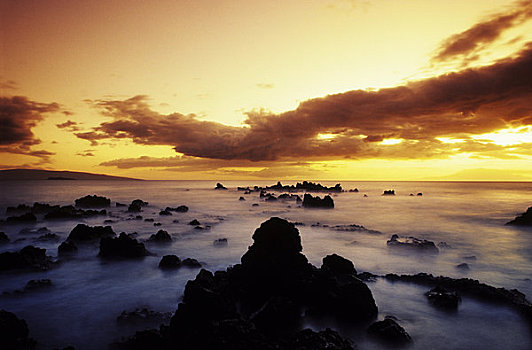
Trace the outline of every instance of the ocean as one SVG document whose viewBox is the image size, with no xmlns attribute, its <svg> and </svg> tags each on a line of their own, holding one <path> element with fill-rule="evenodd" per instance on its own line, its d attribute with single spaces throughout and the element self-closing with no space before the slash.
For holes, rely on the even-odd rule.
<svg viewBox="0 0 532 350">
<path fill-rule="evenodd" d="M 133 334 L 135 330 L 158 325 L 122 325 L 116 321 L 122 311 L 144 307 L 161 313 L 173 313 L 182 297 L 186 282 L 198 273 L 198 268 L 181 268 L 175 271 L 160 270 L 157 265 L 164 254 L 175 254 L 181 258 L 195 258 L 207 269 L 213 272 L 238 263 L 252 241 L 252 233 L 262 222 L 274 216 L 298 223 L 304 253 L 312 264 L 319 266 L 326 255 L 336 253 L 353 261 L 358 272 L 409 274 L 424 272 L 456 278 L 472 278 L 493 286 L 520 290 L 530 300 L 532 296 L 532 229 L 504 225 L 532 204 L 532 183 L 438 182 L 340 182 L 345 190 L 358 188 L 359 192 L 332 193 L 335 209 L 305 209 L 294 201 L 263 201 L 257 191 L 246 195 L 236 187 L 273 185 L 275 181 L 223 181 L 228 190 L 214 190 L 217 181 L 43 181 L 1 181 L 0 215 L 4 220 L 6 207 L 37 202 L 64 205 L 73 204 L 74 200 L 89 194 L 104 195 L 113 201 L 107 215 L 80 220 L 39 220 L 36 224 L 2 223 L 0 229 L 10 238 L 10 242 L 0 245 L 0 252 L 16 251 L 30 244 L 46 249 L 49 256 L 57 257 L 57 247 L 77 224 L 102 225 L 107 219 L 115 232 L 136 233 L 135 238 L 142 242 L 160 229 L 168 231 L 174 240 L 168 245 L 145 243 L 152 255 L 139 260 L 121 261 L 103 260 L 98 257 L 98 244 L 83 245 L 74 257 L 61 261 L 58 266 L 43 272 L 0 272 L 0 294 L 0 308 L 14 313 L 27 321 L 31 337 L 38 341 L 38 349 L 62 348 L 71 345 L 78 349 L 102 349 L 112 342 Z M 413 338 L 409 349 L 532 349 L 532 333 L 528 320 L 509 307 L 464 297 L 456 312 L 445 312 L 429 304 L 424 294 L 430 287 L 379 279 L 368 283 L 379 309 L 379 319 L 392 314 Z M 329 320 L 308 320 L 305 326 L 318 330 L 331 327 L 352 340 L 361 349 L 380 349 L 384 346 L 366 337 L 366 330 Z M 392 249 L 385 244 L 393 234 L 429 240 L 440 246 L 438 255 L 410 250 Z M 115 202 L 127 204 L 138 198 L 150 203 L 139 215 L 155 221 L 132 220 L 126 207 L 116 207 Z M 45 278 L 52 280 L 52 287 L 18 294 L 11 293 L 24 288 L 28 280 Z M 60 237 L 56 240 L 39 241 L 39 234 L 30 231 L 44 227 Z M 166 216 L 159 216 L 160 209 L 187 205 L 190 211 Z M 204 229 L 200 231 L 187 223 L 196 218 Z M 225 247 L 212 244 L 218 238 L 227 238 L 228 243 Z M 351 224 L 361 225 L 371 231 L 349 230 Z M 382 196 L 383 190 L 395 189 L 396 196 Z M 468 263 L 469 270 L 456 268 L 460 263 Z M 338 182 L 324 181 L 322 185 L 333 186 Z"/>
</svg>

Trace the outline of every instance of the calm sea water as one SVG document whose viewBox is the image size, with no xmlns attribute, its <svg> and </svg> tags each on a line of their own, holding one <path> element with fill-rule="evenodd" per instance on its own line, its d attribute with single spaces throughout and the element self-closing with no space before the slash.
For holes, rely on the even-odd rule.
<svg viewBox="0 0 532 350">
<path fill-rule="evenodd" d="M 153 255 L 137 261 L 103 261 L 98 258 L 98 244 L 83 246 L 74 258 L 47 272 L 0 273 L 0 292 L 22 289 L 28 280 L 47 278 L 52 279 L 53 287 L 16 296 L 0 296 L 0 308 L 13 312 L 27 321 L 31 336 L 37 340 L 41 350 L 73 345 L 78 349 L 101 349 L 111 342 L 133 333 L 134 329 L 117 325 L 116 318 L 123 310 L 145 307 L 162 312 L 174 312 L 188 280 L 194 278 L 199 269 L 182 268 L 174 272 L 160 271 L 157 266 L 161 256 L 167 254 L 196 258 L 212 271 L 237 263 L 252 241 L 252 233 L 264 220 L 276 216 L 303 223 L 299 226 L 306 255 L 312 263 L 319 266 L 323 257 L 334 252 L 352 260 L 358 270 L 380 274 L 425 272 L 458 278 L 470 277 L 495 286 L 520 289 L 530 300 L 532 292 L 532 229 L 511 227 L 503 224 L 532 205 L 532 183 L 354 182 L 340 182 L 345 189 L 359 188 L 360 193 L 341 193 L 333 195 L 335 206 L 334 210 L 304 209 L 292 202 L 262 202 L 257 193 L 246 195 L 236 190 L 237 186 L 270 185 L 274 182 L 224 181 L 227 191 L 214 191 L 215 181 L 10 181 L 1 183 L 0 214 L 4 217 L 6 207 L 37 202 L 66 205 L 87 194 L 108 196 L 113 201 L 110 216 L 82 220 L 89 225 L 102 225 L 104 219 L 112 219 L 114 232 L 136 232 L 138 240 L 144 240 L 159 229 L 167 230 L 174 238 L 171 245 L 146 244 Z M 409 349 L 532 349 L 532 336 L 529 324 L 518 314 L 506 307 L 464 298 L 457 312 L 450 314 L 433 308 L 424 297 L 427 287 L 379 280 L 369 284 L 379 308 L 379 317 L 394 315 L 415 340 Z M 40 221 L 35 224 L 5 224 L 0 227 L 11 239 L 11 243 L 0 246 L 0 251 L 15 251 L 29 244 L 46 248 L 48 255 L 57 256 L 57 247 L 79 221 Z M 408 252 L 404 254 L 388 248 L 385 243 L 394 233 L 445 243 L 449 246 L 435 255 Z M 360 349 L 373 349 L 381 347 L 366 338 L 363 330 L 331 322 L 308 322 L 314 329 L 333 327 L 354 341 Z M 114 202 L 129 203 L 137 197 L 151 203 L 141 214 L 162 224 L 159 228 L 149 222 L 130 220 L 125 207 L 114 208 Z M 44 226 L 62 238 L 58 241 L 37 242 L 38 234 L 18 233 L 24 228 L 36 229 Z M 333 230 L 332 225 L 361 224 L 382 234 Z M 162 207 L 187 205 L 191 211 L 166 217 L 157 215 Z M 186 223 L 195 218 L 211 228 L 199 231 Z M 213 246 L 213 240 L 227 237 L 229 244 L 224 247 Z M 470 271 L 461 271 L 455 267 L 462 262 L 470 264 Z M 396 196 L 381 196 L 384 189 L 395 189 Z M 408 196 L 422 191 L 423 196 Z M 331 187 L 335 182 L 321 182 Z M 477 260 L 463 259 L 475 255 Z"/>
</svg>

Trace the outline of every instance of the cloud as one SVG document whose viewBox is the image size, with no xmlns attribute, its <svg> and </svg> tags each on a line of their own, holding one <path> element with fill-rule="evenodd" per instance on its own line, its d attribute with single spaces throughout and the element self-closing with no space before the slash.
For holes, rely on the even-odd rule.
<svg viewBox="0 0 532 350">
<path fill-rule="evenodd" d="M 456 58 L 465 57 L 469 59 L 476 59 L 480 51 L 501 37 L 504 32 L 509 29 L 517 26 L 531 19 L 532 17 L 532 2 L 529 0 L 515 2 L 512 10 L 496 14 L 477 24 L 463 32 L 454 35 L 445 40 L 438 49 L 436 54 L 431 61 L 435 62 L 439 62 L 451 60 Z"/>
<path fill-rule="evenodd" d="M 66 121 L 66 122 L 58 124 L 56 124 L 57 127 L 61 129 L 66 129 L 71 132 L 78 131 L 80 130 L 77 122 L 69 120 Z M 63 113 L 65 113 L 64 111 Z"/>
<path fill-rule="evenodd" d="M 0 80 L 0 91 L 9 90 L 16 90 L 18 89 L 18 85 L 15 81 L 11 80 Z"/>
<path fill-rule="evenodd" d="M 32 146 L 38 145 L 41 141 L 33 134 L 32 130 L 39 122 L 43 120 L 45 114 L 60 111 L 60 106 L 56 103 L 42 103 L 33 101 L 21 96 L 15 96 L 13 97 L 0 97 L 0 152 L 9 153 L 22 154 L 37 157 L 46 162 L 50 156 L 54 154 L 45 150 L 33 150 Z"/>
<path fill-rule="evenodd" d="M 95 156 L 93 152 L 94 152 L 94 150 L 88 149 L 80 152 L 76 153 L 76 155 L 84 157 L 91 157 Z"/>
</svg>

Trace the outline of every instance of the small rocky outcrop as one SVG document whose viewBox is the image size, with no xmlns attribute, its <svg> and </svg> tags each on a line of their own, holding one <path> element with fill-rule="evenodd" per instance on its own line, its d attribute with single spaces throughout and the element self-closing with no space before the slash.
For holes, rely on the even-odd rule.
<svg viewBox="0 0 532 350">
<path fill-rule="evenodd" d="M 392 317 L 388 317 L 383 320 L 375 322 L 369 326 L 367 330 L 368 334 L 373 337 L 383 342 L 395 345 L 400 345 L 408 343 L 412 340 L 410 336 L 403 327 L 401 327 Z"/>
<path fill-rule="evenodd" d="M 198 268 L 202 266 L 196 259 L 190 258 L 186 258 L 180 263 L 184 266 L 185 266 L 193 268 Z"/>
<path fill-rule="evenodd" d="M 327 256 L 323 258 L 323 262 L 321 268 L 324 272 L 325 271 L 329 272 L 335 275 L 342 274 L 347 274 L 356 275 L 357 273 L 354 265 L 351 261 L 340 256 L 336 254 L 332 254 Z"/>
<path fill-rule="evenodd" d="M 29 332 L 27 324 L 24 319 L 20 319 L 14 314 L 5 310 L 0 310 L 0 344 L 3 349 L 13 349 L 30 350 L 35 349 L 36 341 L 29 337 Z"/>
<path fill-rule="evenodd" d="M 170 216 L 173 214 L 170 211 L 166 210 L 161 210 L 159 213 L 160 216 Z"/>
<path fill-rule="evenodd" d="M 100 243 L 100 249 L 99 256 L 103 258 L 140 258 L 149 255 L 149 253 L 146 249 L 143 243 L 141 243 L 127 235 L 127 234 L 123 232 L 116 238 L 111 238 L 107 237 L 101 238 Z"/>
<path fill-rule="evenodd" d="M 513 220 L 509 221 L 511 222 L 506 223 L 506 225 L 527 226 L 532 226 L 532 206 L 527 209 L 527 211 L 519 215 Z"/>
<path fill-rule="evenodd" d="M 313 196 L 309 194 L 305 194 L 304 196 L 302 206 L 308 208 L 334 208 L 334 202 L 332 198 L 328 195 L 324 196 L 323 200 L 318 196 L 313 197 Z"/>
<path fill-rule="evenodd" d="M 136 308 L 136 309 L 129 311 L 124 310 L 117 318 L 117 322 L 119 325 L 138 326 L 145 326 L 148 324 L 158 325 L 162 323 L 168 323 L 172 314 L 168 312 L 159 312 L 145 308 Z"/>
<path fill-rule="evenodd" d="M 36 222 L 37 220 L 36 216 L 32 213 L 28 213 L 18 216 L 13 216 L 7 217 L 6 221 L 9 223 L 24 222 Z"/>
<path fill-rule="evenodd" d="M 69 205 L 70 206 L 63 206 L 56 208 L 45 215 L 44 218 L 48 220 L 55 219 L 79 219 L 97 216 L 103 215 L 107 215 L 107 211 L 105 209 L 99 210 L 93 210 L 91 209 L 87 210 L 79 209 L 73 206 Z"/>
<path fill-rule="evenodd" d="M 426 240 L 422 240 L 414 237 L 407 237 L 401 240 L 398 235 L 394 234 L 387 242 L 388 247 L 394 248 L 409 249 L 413 249 L 417 251 L 429 253 L 440 253 L 434 242 Z"/>
<path fill-rule="evenodd" d="M 97 240 L 103 238 L 113 237 L 116 235 L 111 226 L 95 226 L 91 227 L 84 224 L 78 224 L 70 233 L 67 239 L 68 241 L 77 242 L 88 242 Z"/>
<path fill-rule="evenodd" d="M 188 225 L 197 226 L 202 224 L 196 219 L 191 220 L 188 224 Z"/>
<path fill-rule="evenodd" d="M 381 195 L 386 196 L 394 196 L 395 194 L 395 190 L 384 190 L 383 194 Z"/>
<path fill-rule="evenodd" d="M 215 188 L 213 189 L 218 190 L 227 190 L 227 188 L 220 183 L 217 183 Z"/>
<path fill-rule="evenodd" d="M 168 232 L 164 230 L 159 230 L 156 234 L 152 234 L 148 240 L 148 241 L 152 242 L 167 243 L 172 241 L 172 239 Z"/>
<path fill-rule="evenodd" d="M 228 239 L 226 238 L 221 238 L 214 240 L 213 243 L 214 246 L 226 246 L 228 243 Z"/>
<path fill-rule="evenodd" d="M 76 207 L 85 208 L 103 208 L 110 207 L 111 201 L 110 199 L 102 196 L 92 195 L 89 195 L 82 197 L 75 200 L 75 205 Z"/>
<path fill-rule="evenodd" d="M 179 257 L 175 255 L 166 255 L 164 256 L 163 256 L 159 263 L 159 268 L 164 269 L 175 269 L 180 267 L 181 265 L 181 261 Z"/>
<path fill-rule="evenodd" d="M 0 254 L 0 271 L 19 269 L 24 269 L 47 270 L 51 267 L 52 261 L 50 257 L 46 256 L 46 249 L 39 248 L 29 245 L 16 252 L 5 252 Z"/>
<path fill-rule="evenodd" d="M 78 249 L 74 242 L 68 240 L 61 243 L 58 248 L 58 255 L 60 256 L 64 256 L 71 255 L 77 252 Z"/>
<path fill-rule="evenodd" d="M 188 212 L 189 208 L 185 205 L 181 205 L 177 207 L 166 207 L 165 211 L 176 212 Z"/>
<path fill-rule="evenodd" d="M 461 301 L 461 297 L 454 291 L 452 291 L 440 286 L 436 286 L 436 287 L 425 293 L 430 303 L 437 307 L 445 309 L 454 310 L 458 309 L 458 305 Z"/>
<path fill-rule="evenodd" d="M 149 203 L 144 201 L 140 199 L 134 199 L 128 207 L 128 212 L 132 212 L 134 213 L 141 212 L 143 207 L 149 206 L 148 205 Z"/>
<path fill-rule="evenodd" d="M 245 198 L 241 196 L 239 197 L 239 201 L 245 201 Z"/>
</svg>

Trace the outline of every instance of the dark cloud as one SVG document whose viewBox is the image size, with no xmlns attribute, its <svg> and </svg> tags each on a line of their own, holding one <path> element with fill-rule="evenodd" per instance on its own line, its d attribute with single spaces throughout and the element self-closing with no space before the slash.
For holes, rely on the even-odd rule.
<svg viewBox="0 0 532 350">
<path fill-rule="evenodd" d="M 0 152 L 23 154 L 40 158 L 46 162 L 53 153 L 43 150 L 33 150 L 31 146 L 38 145 L 41 141 L 32 133 L 32 128 L 36 126 L 43 118 L 43 114 L 59 111 L 60 107 L 57 103 L 42 103 L 29 100 L 26 97 L 18 96 L 12 97 L 0 97 Z"/>
<path fill-rule="evenodd" d="M 76 155 L 84 157 L 91 157 L 95 156 L 93 152 L 94 152 L 94 150 L 88 149 L 89 150 L 84 150 L 81 152 L 76 153 Z"/>
<path fill-rule="evenodd" d="M 72 132 L 77 131 L 79 131 L 78 123 L 74 121 L 68 120 L 66 122 L 58 124 L 56 124 L 57 127 L 61 129 L 67 129 L 67 130 Z M 65 113 L 64 111 L 63 113 Z"/>
<path fill-rule="evenodd" d="M 478 52 L 501 37 L 502 33 L 509 29 L 528 21 L 532 18 L 532 2 L 529 0 L 515 2 L 513 10 L 497 14 L 477 24 L 465 31 L 451 36 L 442 43 L 433 59 L 433 62 L 446 61 L 459 57 L 466 56 L 468 60 L 475 60 L 479 58 Z"/>
</svg>

